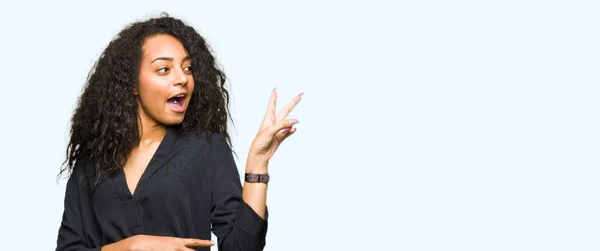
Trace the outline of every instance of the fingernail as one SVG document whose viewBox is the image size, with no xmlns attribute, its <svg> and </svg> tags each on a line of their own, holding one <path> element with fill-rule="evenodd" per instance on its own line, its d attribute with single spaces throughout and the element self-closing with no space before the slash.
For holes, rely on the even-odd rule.
<svg viewBox="0 0 600 251">
<path fill-rule="evenodd" d="M 298 95 L 301 97 L 303 97 L 304 93 L 305 92 L 303 92 Z"/>
<path fill-rule="evenodd" d="M 210 241 L 208 242 L 212 245 L 216 244 L 212 241 Z"/>
<path fill-rule="evenodd" d="M 276 92 L 276 87 L 274 87 L 273 90 L 273 92 Z"/>
<path fill-rule="evenodd" d="M 283 129 L 279 132 L 284 133 L 285 133 L 289 131 L 291 129 L 288 128 L 284 128 L 286 129 Z"/>
<path fill-rule="evenodd" d="M 288 119 L 288 122 L 294 124 L 299 123 L 299 120 L 297 119 Z"/>
</svg>

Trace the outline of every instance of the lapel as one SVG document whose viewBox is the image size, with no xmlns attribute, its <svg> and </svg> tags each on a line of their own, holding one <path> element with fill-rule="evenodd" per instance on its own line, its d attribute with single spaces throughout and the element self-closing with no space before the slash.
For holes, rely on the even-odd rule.
<svg viewBox="0 0 600 251">
<path fill-rule="evenodd" d="M 178 127 L 168 127 L 167 132 L 149 163 L 140 180 L 145 182 L 155 173 L 163 167 L 167 161 L 169 161 L 173 153 L 173 149 L 181 135 L 181 133 Z"/>
</svg>

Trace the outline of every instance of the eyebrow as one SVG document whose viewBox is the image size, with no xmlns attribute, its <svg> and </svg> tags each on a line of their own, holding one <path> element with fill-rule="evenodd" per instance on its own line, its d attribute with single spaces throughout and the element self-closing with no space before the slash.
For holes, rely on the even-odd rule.
<svg viewBox="0 0 600 251">
<path fill-rule="evenodd" d="M 152 63 L 159 60 L 173 61 L 174 59 L 171 57 L 158 57 L 151 61 L 151 63 Z M 184 57 L 182 61 L 190 60 L 190 58 L 191 57 L 188 56 Z"/>
</svg>

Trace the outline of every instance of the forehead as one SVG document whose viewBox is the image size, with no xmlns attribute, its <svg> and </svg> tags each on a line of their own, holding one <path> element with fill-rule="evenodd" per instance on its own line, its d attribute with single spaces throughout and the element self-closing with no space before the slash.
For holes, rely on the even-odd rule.
<svg viewBox="0 0 600 251">
<path fill-rule="evenodd" d="M 182 58 L 187 56 L 187 52 L 181 42 L 176 38 L 170 35 L 160 34 L 147 38 L 144 43 L 142 47 L 144 57 L 167 57 Z"/>
</svg>

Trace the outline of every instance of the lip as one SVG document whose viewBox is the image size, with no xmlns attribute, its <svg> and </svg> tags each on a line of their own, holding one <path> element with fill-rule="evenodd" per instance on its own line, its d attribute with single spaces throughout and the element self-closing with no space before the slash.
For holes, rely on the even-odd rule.
<svg viewBox="0 0 600 251">
<path fill-rule="evenodd" d="M 181 92 L 170 97 L 169 99 L 176 97 L 180 95 L 183 95 L 183 98 L 186 98 L 188 94 L 188 93 L 184 91 L 182 92 Z"/>
</svg>

